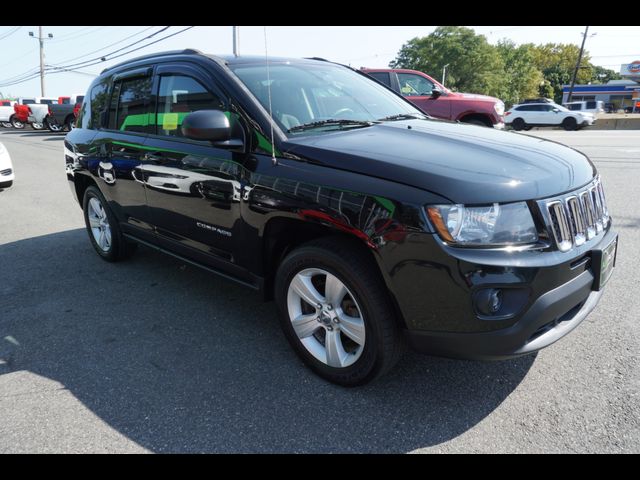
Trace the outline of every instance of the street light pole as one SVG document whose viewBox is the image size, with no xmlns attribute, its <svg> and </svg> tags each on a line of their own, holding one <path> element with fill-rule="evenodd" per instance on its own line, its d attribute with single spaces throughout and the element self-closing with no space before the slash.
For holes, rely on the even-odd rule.
<svg viewBox="0 0 640 480">
<path fill-rule="evenodd" d="M 43 98 L 45 95 L 45 86 L 44 63 L 44 42 L 45 38 L 43 35 L 42 26 L 38 26 L 38 36 L 37 38 L 39 42 L 40 70 L 41 95 Z M 53 35 L 49 32 L 48 37 L 49 39 L 53 38 Z M 34 37 L 34 32 L 29 32 L 29 36 Z"/>
<path fill-rule="evenodd" d="M 239 31 L 237 26 L 233 26 L 233 53 L 235 57 L 239 57 L 239 51 L 238 53 L 239 47 Z"/>
<path fill-rule="evenodd" d="M 451 64 L 446 64 L 443 68 L 442 81 L 442 85 L 445 86 L 445 84 L 446 68 Z"/>
<path fill-rule="evenodd" d="M 585 42 L 587 37 L 589 26 L 587 26 L 583 35 L 583 39 L 580 50 L 577 62 L 574 71 L 572 79 L 568 96 L 567 103 L 571 102 L 574 88 L 578 70 L 579 70 L 580 64 L 584 49 Z"/>
</svg>

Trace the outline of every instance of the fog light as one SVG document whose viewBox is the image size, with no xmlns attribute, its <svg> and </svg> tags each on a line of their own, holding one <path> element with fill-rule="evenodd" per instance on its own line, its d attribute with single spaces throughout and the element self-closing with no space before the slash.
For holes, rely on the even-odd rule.
<svg viewBox="0 0 640 480">
<path fill-rule="evenodd" d="M 502 290 L 498 289 L 483 289 L 476 294 L 476 307 L 479 312 L 484 315 L 494 315 L 502 308 Z"/>
</svg>

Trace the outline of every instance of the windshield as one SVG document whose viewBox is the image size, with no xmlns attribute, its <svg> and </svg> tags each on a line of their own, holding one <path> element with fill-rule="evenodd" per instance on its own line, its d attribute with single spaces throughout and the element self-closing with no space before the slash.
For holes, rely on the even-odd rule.
<svg viewBox="0 0 640 480">
<path fill-rule="evenodd" d="M 343 128 L 350 123 L 359 128 L 368 126 L 373 122 L 400 115 L 408 116 L 425 117 L 421 112 L 374 81 L 345 67 L 329 63 L 271 64 L 269 69 L 273 118 L 283 131 L 293 135 L 309 134 L 307 129 L 297 127 L 314 124 L 313 133 L 321 133 Z M 269 111 L 269 84 L 265 65 L 232 65 L 231 68 L 267 111 Z"/>
<path fill-rule="evenodd" d="M 570 110 L 563 106 L 555 104 L 554 107 L 561 111 L 565 112 L 569 112 Z"/>
</svg>

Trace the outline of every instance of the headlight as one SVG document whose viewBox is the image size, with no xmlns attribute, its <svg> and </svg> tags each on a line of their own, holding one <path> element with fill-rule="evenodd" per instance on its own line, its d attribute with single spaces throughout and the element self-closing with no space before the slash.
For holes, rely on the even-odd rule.
<svg viewBox="0 0 640 480">
<path fill-rule="evenodd" d="M 502 116 L 504 113 L 505 106 L 503 102 L 501 101 L 494 103 L 494 108 L 497 114 L 497 115 Z"/>
<path fill-rule="evenodd" d="M 525 202 L 509 204 L 495 204 L 484 206 L 466 207 L 460 204 L 448 205 L 433 205 L 427 207 L 427 212 L 440 237 L 445 241 L 460 246 L 498 246 L 517 245 L 533 243 L 539 239 L 529 208 Z"/>
</svg>

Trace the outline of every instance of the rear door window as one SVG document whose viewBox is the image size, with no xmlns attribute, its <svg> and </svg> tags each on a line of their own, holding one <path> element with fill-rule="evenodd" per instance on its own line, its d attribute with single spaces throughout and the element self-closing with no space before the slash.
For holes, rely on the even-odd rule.
<svg viewBox="0 0 640 480">
<path fill-rule="evenodd" d="M 397 74 L 400 85 L 400 90 L 403 96 L 426 96 L 431 95 L 434 85 L 434 84 L 422 76 L 414 74 L 402 73 Z"/>
<path fill-rule="evenodd" d="M 391 87 L 390 74 L 389 72 L 369 72 L 368 75 L 369 75 L 377 80 L 382 83 L 389 87 Z"/>
<path fill-rule="evenodd" d="M 136 78 L 125 79 L 115 84 L 112 99 L 110 113 L 110 128 L 126 132 L 145 133 L 149 133 L 149 119 L 148 110 L 150 103 L 152 78 L 149 76 Z"/>
</svg>

